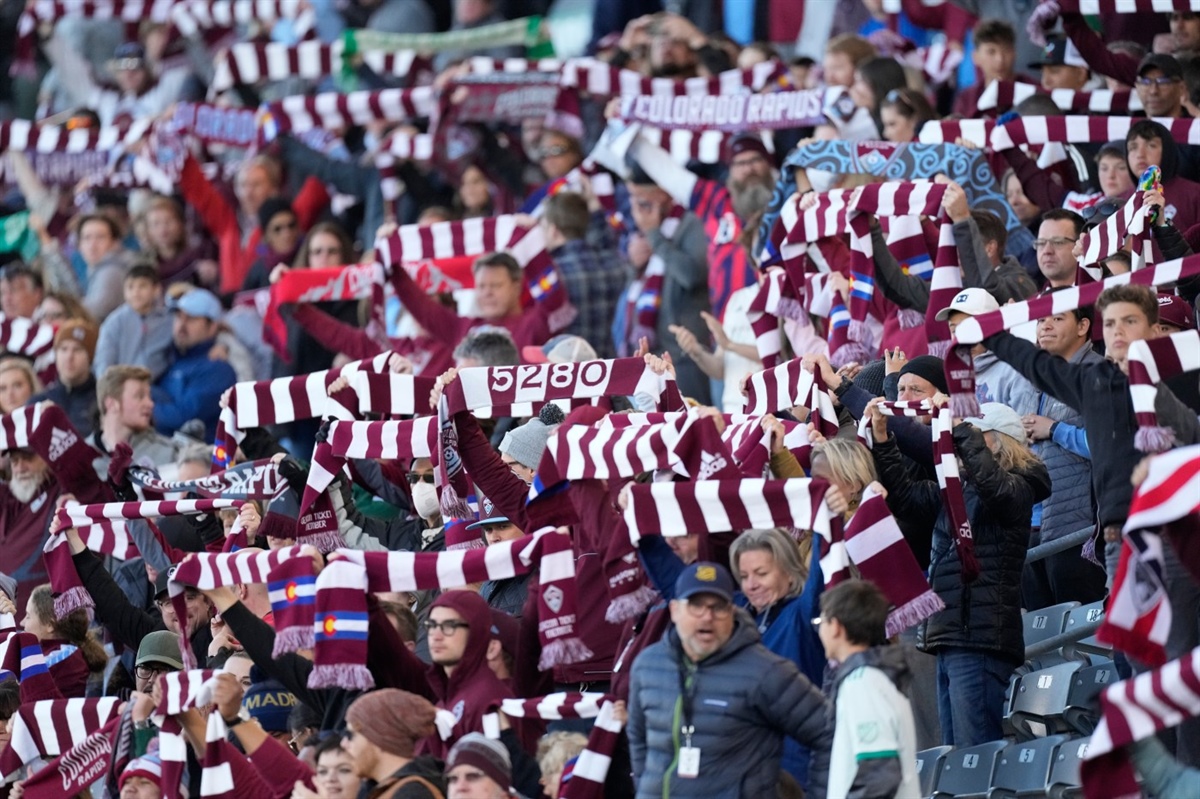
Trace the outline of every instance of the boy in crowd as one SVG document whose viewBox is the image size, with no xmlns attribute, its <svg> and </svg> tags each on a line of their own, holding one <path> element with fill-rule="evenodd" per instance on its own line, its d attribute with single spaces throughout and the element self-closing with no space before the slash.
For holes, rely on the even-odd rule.
<svg viewBox="0 0 1200 799">
<path fill-rule="evenodd" d="M 158 379 L 168 366 L 172 324 L 171 315 L 163 304 L 161 280 L 156 266 L 142 263 L 131 267 L 124 280 L 124 303 L 105 319 L 100 328 L 95 357 L 92 364 L 94 374 L 101 376 L 111 365 L 125 365 L 140 366 L 150 371 L 152 381 Z"/>
</svg>

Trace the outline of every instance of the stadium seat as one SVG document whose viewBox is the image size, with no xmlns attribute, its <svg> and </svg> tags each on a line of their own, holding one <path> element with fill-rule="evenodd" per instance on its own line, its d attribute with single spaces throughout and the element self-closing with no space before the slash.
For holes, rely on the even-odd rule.
<svg viewBox="0 0 1200 799">
<path fill-rule="evenodd" d="M 988 799 L 1024 799 L 1028 797 L 1043 797 L 1046 793 L 1051 768 L 1060 745 L 1069 740 L 1069 736 L 1057 735 L 1030 741 L 1010 744 L 999 755 L 992 780 L 992 787 L 988 794 Z"/>
<path fill-rule="evenodd" d="M 992 778 L 999 753 L 1008 745 L 1007 741 L 1001 740 L 966 748 L 956 749 L 946 755 L 935 788 L 934 799 L 986 799 L 991 786 Z"/>
<path fill-rule="evenodd" d="M 1064 713 L 1064 719 L 1073 730 L 1085 735 L 1091 735 L 1099 719 L 1099 695 L 1104 689 L 1120 680 L 1114 662 L 1108 661 L 1103 663 L 1083 667 L 1073 676 Z"/>
<path fill-rule="evenodd" d="M 1089 738 L 1077 738 L 1060 745 L 1051 768 L 1046 794 L 1052 799 L 1081 799 L 1082 795 L 1080 776 L 1080 763 L 1085 753 Z"/>
<path fill-rule="evenodd" d="M 932 796 L 946 756 L 954 748 L 950 746 L 938 746 L 918 752 L 916 757 L 918 782 L 920 787 L 920 796 L 925 797 Z"/>
<path fill-rule="evenodd" d="M 1019 740 L 1028 740 L 1048 735 L 1069 732 L 1071 728 L 1064 716 L 1074 675 L 1084 665 L 1077 662 L 1068 662 L 1027 674 L 1021 677 L 1013 689 L 1013 693 L 1007 718 Z"/>
<path fill-rule="evenodd" d="M 1110 659 L 1112 655 L 1112 647 L 1097 641 L 1094 633 L 1089 636 L 1063 646 L 1063 653 L 1068 658 L 1081 660 L 1090 655 L 1101 655 Z M 1067 615 L 1063 631 L 1070 632 L 1073 628 L 1085 624 L 1089 624 L 1104 618 L 1104 600 L 1073 608 Z"/>
<path fill-rule="evenodd" d="M 1027 648 L 1034 644 L 1060 634 L 1063 630 L 1067 614 L 1073 609 L 1079 607 L 1079 602 L 1062 603 L 1038 610 L 1026 611 L 1023 615 L 1024 643 Z"/>
</svg>

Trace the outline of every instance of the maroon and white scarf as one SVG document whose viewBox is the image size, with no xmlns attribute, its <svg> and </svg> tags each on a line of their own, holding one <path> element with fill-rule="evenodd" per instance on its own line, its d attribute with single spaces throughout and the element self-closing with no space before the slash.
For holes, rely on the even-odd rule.
<svg viewBox="0 0 1200 799">
<path fill-rule="evenodd" d="M 258 112 L 264 138 L 268 142 L 283 133 L 299 134 L 315 128 L 335 130 L 364 125 L 376 121 L 399 122 L 432 115 L 436 109 L 436 94 L 432 86 L 409 89 L 388 89 L 342 93 L 332 92 L 313 95 L 306 94 L 289 96 L 263 106 Z"/>
<path fill-rule="evenodd" d="M 22 796 L 28 799 L 59 799 L 64 796 L 73 796 L 83 793 L 109 770 L 114 746 L 114 737 L 119 727 L 120 717 L 115 717 L 24 780 Z"/>
<path fill-rule="evenodd" d="M 822 435 L 829 437 L 836 435 L 838 430 L 837 412 L 828 394 L 822 387 L 816 374 L 804 368 L 801 359 L 793 359 L 774 368 L 753 373 L 745 384 L 747 392 L 744 413 L 757 416 L 798 407 L 809 408 L 811 420 Z"/>
<path fill-rule="evenodd" d="M 30 359 L 39 377 L 48 370 L 54 370 L 53 344 L 55 332 L 53 326 L 17 317 L 12 319 L 0 313 L 0 350 Z"/>
<path fill-rule="evenodd" d="M 278 466 L 274 461 L 267 459 L 245 463 L 192 480 L 164 480 L 152 469 L 139 466 L 131 466 L 124 472 L 130 482 L 150 499 L 182 500 L 186 495 L 195 494 L 203 498 L 248 499 L 269 500 L 287 488 L 287 482 L 279 473 Z"/>
<path fill-rule="evenodd" d="M 1055 117 L 1023 117 L 994 128 L 990 137 L 990 149 L 997 152 L 1022 145 L 1042 146 L 1052 143 L 1097 143 L 1125 139 L 1131 126 L 1142 118 L 1090 116 L 1059 116 Z M 1195 141 L 1200 139 L 1200 120 L 1157 118 L 1169 131 L 1176 141 Z"/>
<path fill-rule="evenodd" d="M 1038 319 L 1092 305 L 1105 289 L 1124 284 L 1146 285 L 1152 287 L 1176 283 L 1181 279 L 1200 274 L 1200 256 L 1194 255 L 1151 266 L 1139 270 L 1036 297 L 1026 301 L 1002 306 L 999 310 L 962 320 L 956 327 L 952 348 L 946 354 L 945 366 L 952 407 L 960 418 L 975 414 L 961 413 L 959 409 L 975 401 L 974 364 L 962 345 L 980 344 L 988 337 Z"/>
<path fill-rule="evenodd" d="M 1085 796 L 1112 799 L 1130 799 L 1143 796 L 1125 747 L 1200 714 L 1200 647 L 1191 652 L 1156 669 L 1115 684 L 1105 689 L 1100 698 L 1101 719 L 1090 739 L 1081 766 L 1081 775 Z"/>
<path fill-rule="evenodd" d="M 657 322 L 662 303 L 662 292 L 665 275 L 665 261 L 656 251 L 651 256 L 641 277 L 634 279 L 626 290 L 625 296 L 627 328 L 624 344 L 627 350 L 631 352 L 637 349 L 637 343 L 643 336 L 648 338 L 652 347 L 657 346 Z M 660 226 L 659 232 L 668 242 L 674 238 L 686 209 L 682 205 L 674 204 Z"/>
<path fill-rule="evenodd" d="M 1172 618 L 1172 608 L 1166 593 L 1166 579 L 1163 548 L 1174 544 L 1167 539 L 1177 534 L 1194 536 L 1194 516 L 1200 508 L 1200 447 L 1192 446 L 1156 456 L 1150 460 L 1147 477 L 1135 491 L 1125 526 L 1120 560 L 1105 618 L 1097 634 L 1099 640 L 1112 644 L 1143 662 L 1157 667 L 1165 661 L 1165 647 Z M 1175 547 L 1182 557 L 1187 557 L 1189 547 Z M 1185 565 L 1195 574 L 1197 564 L 1186 560 Z"/>
<path fill-rule="evenodd" d="M 779 365 L 783 349 L 783 332 L 780 319 L 789 319 L 804 325 L 808 320 L 798 292 L 785 270 L 778 267 L 769 267 L 746 314 L 755 336 L 756 348 L 763 366 L 770 369 Z"/>
<path fill-rule="evenodd" d="M 11 740 L 0 756 L 0 784 L 8 781 L 20 767 L 27 765 L 38 758 L 52 758 L 63 754 L 82 743 L 116 717 L 120 700 L 114 696 L 96 699 L 79 698 L 46 700 L 23 704 L 12 719 Z"/>
<path fill-rule="evenodd" d="M 1087 15 L 1110 14 L 1135 14 L 1162 13 L 1166 11 L 1200 11 L 1200 0 L 1129 0 L 1054 0 L 1061 13 L 1077 13 Z"/>
<path fill-rule="evenodd" d="M 627 122 L 644 124 L 671 131 L 740 133 L 748 129 L 762 131 L 814 125 L 825 119 L 823 112 L 826 89 L 754 94 L 712 94 L 668 95 L 654 94 L 622 95 L 620 118 Z"/>
<path fill-rule="evenodd" d="M 780 61 L 766 61 L 744 70 L 737 69 L 724 71 L 713 77 L 698 77 L 680 81 L 670 78 L 649 78 L 633 70 L 616 68 L 595 58 L 569 59 L 561 65 L 561 86 L 579 89 L 595 96 L 628 96 L 647 95 L 670 96 L 709 96 L 758 93 L 772 84 L 780 85 L 780 80 L 788 74 L 786 68 Z"/>
<path fill-rule="evenodd" d="M 373 422 L 352 421 L 335 421 L 330 425 L 327 440 L 318 443 L 314 450 L 308 478 L 301 504 L 302 509 L 309 507 L 318 494 L 326 490 L 343 467 L 347 459 L 372 459 L 409 461 L 415 458 L 436 458 L 437 444 L 437 420 L 434 415 L 410 420 Z"/>
<path fill-rule="evenodd" d="M 19 697 L 22 705 L 49 700 L 58 700 L 62 698 L 55 682 L 51 676 L 39 640 L 30 633 L 13 631 L 0 637 L 0 679 L 15 679 L 19 684 Z"/>
<path fill-rule="evenodd" d="M 78 129 L 68 130 L 65 126 L 47 125 L 18 119 L 0 122 L 0 151 L 43 152 L 61 152 L 76 153 L 114 150 L 126 141 L 132 142 L 142 137 L 151 124 L 149 120 L 143 120 L 128 129 L 116 127 Z"/>
<path fill-rule="evenodd" d="M 940 225 L 935 264 L 930 285 L 930 295 L 924 322 L 930 346 L 930 353 L 944 358 L 949 348 L 950 333 L 947 321 L 937 321 L 937 312 L 950 306 L 954 298 L 962 289 L 962 277 L 957 246 L 954 237 L 952 224 L 944 216 Z M 978 413 L 968 407 L 954 409 L 960 418 Z"/>
<path fill-rule="evenodd" d="M 975 555 L 972 532 L 958 465 L 958 458 L 953 439 L 953 412 L 948 405 L 934 410 L 928 401 L 915 402 L 885 402 L 878 406 L 885 416 L 930 417 L 936 473 L 944 507 L 950 522 L 960 565 L 960 574 L 964 582 L 973 582 L 980 574 L 980 566 Z M 870 449 L 873 445 L 869 417 L 864 415 L 859 424 L 858 438 Z"/>
<path fill-rule="evenodd" d="M 868 486 L 863 493 L 860 504 L 841 535 L 838 524 L 834 526 L 834 541 L 821 560 L 821 567 L 827 588 L 851 577 L 850 564 L 856 565 L 862 578 L 878 585 L 891 604 L 886 631 L 889 638 L 944 609 L 944 602 L 930 587 L 898 525 L 887 506 L 885 498 Z"/>
<path fill-rule="evenodd" d="M 318 576 L 313 624 L 314 640 L 314 667 L 309 680 L 309 687 L 350 687 L 368 691 L 376 684 L 366 665 L 367 615 L 364 593 L 460 588 L 473 583 L 507 579 L 539 568 L 538 632 L 542 650 L 538 669 L 546 670 L 554 666 L 586 659 L 593 655 L 575 631 L 575 563 L 569 537 L 549 527 L 530 535 L 481 548 L 440 552 L 368 552 L 340 549 Z"/>
<path fill-rule="evenodd" d="M 182 782 L 187 759 L 187 743 L 180 724 L 174 716 L 207 703 L 211 695 L 211 680 L 221 670 L 186 670 L 168 673 L 159 677 L 160 700 L 151 719 L 159 729 L 159 754 L 162 762 L 160 787 L 164 799 L 180 799 Z M 206 686 L 204 701 L 201 701 L 202 691 Z"/>
<path fill-rule="evenodd" d="M 171 11 L 171 20 L 180 34 L 187 37 L 195 36 L 200 30 L 237 28 L 253 23 L 261 23 L 268 26 L 281 19 L 291 19 L 293 34 L 300 39 L 306 39 L 315 34 L 315 10 L 309 5 L 298 0 L 187 0 L 172 6 Z"/>
<path fill-rule="evenodd" d="M 634 545 L 645 535 L 680 536 L 698 532 L 719 532 L 780 527 L 812 531 L 823 538 L 827 545 L 831 540 L 831 518 L 824 499 L 827 483 L 806 479 L 771 480 L 753 479 L 633 484 L 624 516 Z"/>
<path fill-rule="evenodd" d="M 1065 112 L 1086 112 L 1098 114 L 1125 114 L 1143 110 L 1140 99 L 1135 93 L 1128 91 L 1097 90 L 1089 92 L 1066 89 L 1045 90 L 1033 84 L 1013 81 L 993 81 L 982 91 L 976 107 L 980 112 L 994 110 L 1001 112 L 1009 110 L 1035 94 L 1047 95 Z"/>
<path fill-rule="evenodd" d="M 237 84 L 254 84 L 264 80 L 269 82 L 293 78 L 316 80 L 341 73 L 343 69 L 343 44 L 340 40 L 331 44 L 314 41 L 305 41 L 295 44 L 242 42 L 233 45 L 218 55 L 210 91 L 222 92 Z M 412 52 L 385 52 L 368 50 L 355 53 L 374 73 L 387 77 L 415 79 L 418 74 L 428 71 L 428 61 Z"/>
<path fill-rule="evenodd" d="M 1102 273 L 1098 263 L 1124 248 L 1128 237 L 1132 237 L 1132 252 L 1140 256 L 1145 263 L 1153 263 L 1159 260 L 1151 233 L 1149 219 L 1158 209 L 1144 205 L 1145 191 L 1135 191 L 1118 211 L 1109 215 L 1103 222 L 1083 235 L 1082 239 L 1083 255 L 1079 260 L 1080 269 L 1086 269 L 1091 280 L 1101 279 Z"/>
<path fill-rule="evenodd" d="M 1175 437 L 1173 429 L 1159 425 L 1155 407 L 1158 385 L 1164 380 L 1182 374 L 1200 370 L 1200 332 L 1188 329 L 1163 338 L 1133 342 L 1128 348 L 1127 365 L 1131 396 L 1138 425 L 1135 441 L 1137 448 L 1144 452 L 1161 452 L 1173 447 Z"/>
</svg>

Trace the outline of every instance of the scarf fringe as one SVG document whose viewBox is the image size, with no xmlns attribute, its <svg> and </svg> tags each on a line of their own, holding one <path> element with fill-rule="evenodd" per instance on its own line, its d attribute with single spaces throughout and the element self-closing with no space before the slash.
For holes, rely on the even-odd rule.
<svg viewBox="0 0 1200 799">
<path fill-rule="evenodd" d="M 928 349 L 930 354 L 935 356 L 944 360 L 946 355 L 950 348 L 952 342 L 943 340 L 943 341 L 930 342 Z"/>
<path fill-rule="evenodd" d="M 311 624 L 306 627 L 302 625 L 288 627 L 277 631 L 273 650 L 272 657 L 277 658 L 284 654 L 291 653 L 306 649 L 311 649 L 315 646 L 313 631 Z"/>
<path fill-rule="evenodd" d="M 866 364 L 873 360 L 870 353 L 865 346 L 857 341 L 852 340 L 843 345 L 830 355 L 830 363 L 837 369 L 852 363 Z"/>
<path fill-rule="evenodd" d="M 1085 560 L 1092 563 L 1101 568 L 1104 568 L 1104 564 L 1098 559 L 1096 552 L 1097 536 L 1095 535 L 1086 540 L 1083 545 L 1081 551 L 1081 557 Z"/>
<path fill-rule="evenodd" d="M 605 621 L 615 624 L 624 622 L 637 617 L 657 599 L 657 591 L 648 585 L 643 585 L 634 592 L 610 598 L 609 606 L 606 612 Z"/>
<path fill-rule="evenodd" d="M 894 608 L 887 616 L 886 635 L 890 638 L 918 624 L 936 613 L 946 609 L 943 601 L 931 588 L 901 606 Z"/>
<path fill-rule="evenodd" d="M 308 681 L 308 688 L 339 688 L 366 691 L 374 689 L 376 685 L 371 673 L 365 665 L 344 663 L 314 665 Z"/>
<path fill-rule="evenodd" d="M 860 343 L 868 339 L 869 329 L 867 325 L 863 320 L 851 319 L 848 324 L 847 335 L 848 339 L 852 342 Z"/>
<path fill-rule="evenodd" d="M 958 419 L 965 419 L 971 417 L 978 417 L 981 413 L 977 398 L 973 395 L 951 394 L 949 400 L 952 416 Z"/>
<path fill-rule="evenodd" d="M 321 553 L 326 554 L 345 547 L 346 545 L 339 531 L 336 529 L 304 536 L 298 536 L 296 540 L 296 545 L 308 544 L 317 548 Z"/>
<path fill-rule="evenodd" d="M 917 310 L 906 308 L 900 308 L 897 313 L 898 324 L 900 329 L 911 329 L 924 326 L 925 322 L 925 314 Z"/>
<path fill-rule="evenodd" d="M 543 647 L 539 660 L 538 669 L 544 671 L 549 671 L 556 667 L 580 662 L 595 657 L 592 651 L 579 637 L 567 637 L 550 642 Z"/>
<path fill-rule="evenodd" d="M 467 502 L 459 496 L 452 484 L 448 482 L 442 489 L 439 501 L 441 514 L 444 519 L 468 519 L 473 515 Z"/>
<path fill-rule="evenodd" d="M 94 602 L 88 591 L 83 586 L 74 586 L 54 597 L 54 608 L 56 616 L 60 618 L 76 610 L 83 609 L 88 611 L 89 619 L 94 608 Z"/>
<path fill-rule="evenodd" d="M 779 298 L 776 310 L 777 317 L 805 323 L 811 324 L 803 304 L 798 300 L 786 297 Z"/>
<path fill-rule="evenodd" d="M 1159 426 L 1139 428 L 1135 435 L 1135 446 L 1139 451 L 1147 453 L 1160 453 L 1171 449 L 1175 443 L 1176 437 L 1173 428 Z"/>
</svg>

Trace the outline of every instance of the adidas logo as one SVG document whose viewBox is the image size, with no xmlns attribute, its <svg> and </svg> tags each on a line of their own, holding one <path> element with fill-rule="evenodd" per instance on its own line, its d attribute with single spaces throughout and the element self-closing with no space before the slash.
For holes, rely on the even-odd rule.
<svg viewBox="0 0 1200 799">
<path fill-rule="evenodd" d="M 721 455 L 702 451 L 700 458 L 701 464 L 698 472 L 697 479 L 702 480 L 710 478 L 712 475 L 728 466 L 727 460 Z"/>
<path fill-rule="evenodd" d="M 56 427 L 52 429 L 50 446 L 49 451 L 49 458 L 51 462 L 55 462 L 71 447 L 78 443 L 78 439 L 77 434 L 73 431 L 62 430 Z"/>
</svg>

